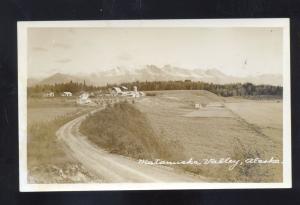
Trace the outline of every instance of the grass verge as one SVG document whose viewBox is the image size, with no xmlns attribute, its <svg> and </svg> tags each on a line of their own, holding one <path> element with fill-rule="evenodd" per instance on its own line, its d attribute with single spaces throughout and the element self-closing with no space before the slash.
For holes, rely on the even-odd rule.
<svg viewBox="0 0 300 205">
<path fill-rule="evenodd" d="M 175 148 L 174 142 L 169 143 L 157 137 L 151 127 L 145 115 L 132 105 L 127 102 L 121 102 L 107 107 L 107 108 L 91 115 L 80 125 L 80 132 L 88 137 L 88 139 L 100 147 L 112 153 L 115 153 L 137 159 L 155 159 L 159 158 L 164 159 L 170 159 L 176 155 L 171 150 L 170 146 Z"/>
<path fill-rule="evenodd" d="M 57 140 L 56 136 L 56 132 L 62 125 L 75 118 L 79 116 L 84 113 L 79 113 L 77 114 L 70 114 L 62 116 L 57 117 L 53 120 L 46 122 L 32 123 L 28 128 L 27 150 L 27 155 L 28 175 L 29 183 L 61 183 L 84 182 L 89 181 L 94 179 L 94 176 L 90 175 L 82 166 L 81 164 L 66 155 L 61 144 Z"/>
<path fill-rule="evenodd" d="M 247 182 L 265 183 L 270 182 L 281 182 L 282 180 L 278 173 L 282 173 L 282 164 L 274 164 L 252 163 L 245 163 L 247 160 L 259 158 L 260 159 L 267 159 L 263 156 L 262 152 L 257 150 L 254 146 L 250 147 L 244 146 L 242 142 L 238 138 L 234 138 L 232 143 L 233 147 L 232 151 L 229 157 L 234 160 L 239 160 L 239 162 L 234 168 L 230 169 L 229 168 L 233 164 L 212 164 L 204 166 L 181 166 L 184 170 L 207 177 L 219 182 L 238 182 L 242 183 Z"/>
</svg>

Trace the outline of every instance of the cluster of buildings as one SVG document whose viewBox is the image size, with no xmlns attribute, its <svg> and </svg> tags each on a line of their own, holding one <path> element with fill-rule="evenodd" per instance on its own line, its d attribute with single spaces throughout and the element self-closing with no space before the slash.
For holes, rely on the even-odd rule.
<svg viewBox="0 0 300 205">
<path fill-rule="evenodd" d="M 43 97 L 55 97 L 55 93 L 51 91 L 43 93 Z M 70 97 L 74 95 L 70 92 L 66 91 L 67 92 L 62 92 L 60 95 L 63 97 Z"/>
<path fill-rule="evenodd" d="M 125 96 L 127 97 L 138 98 L 146 95 L 144 94 L 146 93 L 138 91 L 137 86 L 134 86 L 132 91 L 130 91 L 127 87 L 123 86 L 119 86 L 121 87 L 114 87 L 110 89 L 108 93 L 102 93 L 101 91 L 97 92 L 83 92 L 85 91 L 80 92 L 78 97 L 76 101 L 77 104 L 83 105 L 87 104 L 91 104 L 92 102 L 91 98 L 98 96 L 101 97 L 107 96 L 110 97 Z M 60 93 L 60 96 L 65 97 L 72 97 L 73 95 L 73 93 L 68 91 L 63 91 L 65 92 Z M 51 91 L 43 93 L 43 97 L 55 97 L 55 93 Z"/>
<path fill-rule="evenodd" d="M 133 87 L 133 91 L 128 91 L 128 88 L 124 86 L 120 86 L 122 87 L 113 87 L 111 92 L 112 96 L 127 96 L 136 98 L 141 97 L 146 95 L 144 93 L 137 90 L 137 86 L 135 86 Z"/>
<path fill-rule="evenodd" d="M 136 98 L 141 97 L 146 95 L 144 93 L 137 90 L 137 86 L 135 86 L 133 87 L 133 91 L 130 91 L 127 87 L 123 86 L 119 87 L 114 87 L 110 90 L 109 94 L 104 94 L 102 93 L 98 95 L 102 97 L 106 96 L 111 97 L 124 96 Z M 83 105 L 92 103 L 92 99 L 91 101 L 90 97 L 95 97 L 95 95 L 96 94 L 92 93 L 82 92 L 77 100 L 77 104 Z"/>
</svg>

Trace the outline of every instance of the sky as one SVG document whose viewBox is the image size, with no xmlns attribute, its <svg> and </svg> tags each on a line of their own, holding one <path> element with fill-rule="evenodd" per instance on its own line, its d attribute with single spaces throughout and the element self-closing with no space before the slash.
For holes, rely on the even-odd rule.
<svg viewBox="0 0 300 205">
<path fill-rule="evenodd" d="M 228 75 L 240 77 L 249 75 L 272 74 L 282 74 L 283 54 L 283 34 L 281 28 L 195 28 L 188 28 L 32 28 L 28 29 L 28 73 L 29 77 L 46 77 L 57 72 L 69 74 L 88 73 L 96 73 L 100 71 L 112 69 L 118 66 L 133 69 L 140 68 L 145 65 L 149 64 L 156 65 L 160 67 L 168 64 L 178 67 L 189 69 L 217 69 Z"/>
</svg>

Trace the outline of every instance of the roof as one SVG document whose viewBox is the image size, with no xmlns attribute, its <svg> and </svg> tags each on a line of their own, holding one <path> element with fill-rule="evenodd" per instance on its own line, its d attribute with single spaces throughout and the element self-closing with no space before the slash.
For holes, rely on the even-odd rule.
<svg viewBox="0 0 300 205">
<path fill-rule="evenodd" d="M 89 94 L 88 93 L 84 93 L 80 95 L 79 98 L 82 99 L 88 99 L 89 98 Z"/>
<path fill-rule="evenodd" d="M 113 87 L 113 89 L 117 92 L 122 92 L 120 88 L 118 87 Z"/>
</svg>

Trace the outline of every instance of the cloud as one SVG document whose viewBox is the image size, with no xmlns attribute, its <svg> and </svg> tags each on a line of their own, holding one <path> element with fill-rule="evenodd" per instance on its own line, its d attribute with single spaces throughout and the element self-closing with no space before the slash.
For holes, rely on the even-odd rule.
<svg viewBox="0 0 300 205">
<path fill-rule="evenodd" d="M 118 60 L 123 61 L 129 61 L 133 58 L 132 57 L 129 53 L 123 53 L 117 56 L 117 58 Z"/>
</svg>

